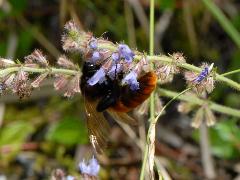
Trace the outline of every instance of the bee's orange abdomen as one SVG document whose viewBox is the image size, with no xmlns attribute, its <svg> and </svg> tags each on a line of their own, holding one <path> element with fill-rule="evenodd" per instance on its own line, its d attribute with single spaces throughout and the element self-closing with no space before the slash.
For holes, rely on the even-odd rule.
<svg viewBox="0 0 240 180">
<path fill-rule="evenodd" d="M 138 79 L 139 85 L 139 89 L 135 91 L 130 90 L 129 87 L 124 87 L 122 90 L 122 92 L 118 102 L 111 108 L 115 110 L 115 111 L 122 112 L 128 112 L 130 111 L 145 101 L 150 95 L 155 88 L 156 86 L 157 81 L 157 77 L 155 73 L 153 72 L 149 72 L 147 73 Z"/>
</svg>

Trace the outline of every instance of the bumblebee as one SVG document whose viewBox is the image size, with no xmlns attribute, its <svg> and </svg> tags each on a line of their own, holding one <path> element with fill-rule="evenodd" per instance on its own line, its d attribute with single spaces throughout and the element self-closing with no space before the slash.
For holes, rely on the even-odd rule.
<svg viewBox="0 0 240 180">
<path fill-rule="evenodd" d="M 116 120 L 126 123 L 130 125 L 137 125 L 137 121 L 133 118 L 126 114 L 144 102 L 150 95 L 155 88 L 157 81 L 157 75 L 153 72 L 149 72 L 138 78 L 139 86 L 138 90 L 133 90 L 127 85 L 121 85 L 121 81 L 123 78 L 123 74 L 119 74 L 113 79 L 107 77 L 104 83 L 99 84 L 99 83 L 92 86 L 89 85 L 87 81 L 100 69 L 100 65 L 95 64 L 88 62 L 84 62 L 82 70 L 82 75 L 81 79 L 80 84 L 81 91 L 84 97 L 87 117 L 87 125 L 89 133 L 90 141 L 97 152 L 101 154 L 102 149 L 106 147 L 106 141 L 109 135 L 110 128 L 104 116 L 103 112 L 106 112 Z"/>
</svg>

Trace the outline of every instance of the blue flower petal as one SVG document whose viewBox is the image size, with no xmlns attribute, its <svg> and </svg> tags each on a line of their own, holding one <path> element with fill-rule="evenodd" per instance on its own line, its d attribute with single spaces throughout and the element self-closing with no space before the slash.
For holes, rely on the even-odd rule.
<svg viewBox="0 0 240 180">
<path fill-rule="evenodd" d="M 94 176 L 98 176 L 97 175 L 100 169 L 100 165 L 99 165 L 97 160 L 93 157 L 94 158 L 90 159 L 89 163 L 90 171 L 91 174 L 90 175 Z"/>
<path fill-rule="evenodd" d="M 86 164 L 84 160 L 83 161 L 79 163 L 79 168 L 82 174 L 90 174 L 91 172 L 91 171 L 90 167 Z"/>
<path fill-rule="evenodd" d="M 124 44 L 119 44 L 118 49 L 120 56 L 120 57 L 125 59 L 128 63 L 131 63 L 135 55 L 129 47 L 128 45 Z"/>
<path fill-rule="evenodd" d="M 108 75 L 112 80 L 116 78 L 116 74 L 120 73 L 122 70 L 122 65 L 120 64 L 114 64 L 108 72 Z"/>
<path fill-rule="evenodd" d="M 97 40 L 96 39 L 92 39 L 89 43 L 89 47 L 94 50 L 97 49 L 98 43 L 97 45 Z"/>
<path fill-rule="evenodd" d="M 113 53 L 111 57 L 112 57 L 113 61 L 117 62 L 118 60 L 119 62 L 120 58 L 119 53 L 115 52 L 116 53 Z"/>
<path fill-rule="evenodd" d="M 91 59 L 94 63 L 102 58 L 101 57 L 101 56 L 99 52 L 98 51 L 94 51 L 92 55 Z"/>
<path fill-rule="evenodd" d="M 88 165 L 84 162 L 84 159 L 83 161 L 79 163 L 79 168 L 82 174 L 87 174 L 93 176 L 97 176 L 99 172 L 100 168 L 100 166 L 97 160 L 93 157 L 93 158 L 89 160 Z"/>
<path fill-rule="evenodd" d="M 125 77 L 122 81 L 123 84 L 127 84 L 129 85 L 131 90 L 135 90 L 134 91 L 139 89 L 139 82 L 137 80 L 137 76 L 136 72 L 133 71 L 131 72 L 125 76 Z"/>
<path fill-rule="evenodd" d="M 104 82 L 106 78 L 105 77 L 106 73 L 105 75 L 105 72 L 103 68 L 100 68 L 87 82 L 90 86 L 94 86 L 95 84 Z"/>
<path fill-rule="evenodd" d="M 74 177 L 70 175 L 69 174 L 66 178 L 66 180 L 75 180 L 75 177 Z"/>
</svg>

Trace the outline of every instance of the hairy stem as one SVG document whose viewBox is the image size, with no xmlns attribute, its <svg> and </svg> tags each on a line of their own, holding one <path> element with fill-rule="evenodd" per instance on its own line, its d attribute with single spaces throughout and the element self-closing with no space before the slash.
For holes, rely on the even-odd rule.
<svg viewBox="0 0 240 180">
<path fill-rule="evenodd" d="M 228 75 L 226 72 L 224 76 L 216 73 L 216 80 L 225 84 L 239 91 L 240 91 L 240 84 L 230 79 L 225 77 L 226 73 Z M 163 55 L 150 55 L 145 57 L 151 62 L 161 61 L 167 63 L 172 63 L 173 61 L 172 57 Z M 193 65 L 187 63 L 184 63 L 180 64 L 176 64 L 176 66 L 178 66 L 184 69 L 196 72 L 201 72 L 202 69 Z M 116 51 L 117 47 L 112 45 L 106 44 L 107 43 L 103 44 L 99 43 L 99 48 L 113 50 L 111 51 Z M 143 57 L 142 53 L 141 55 L 136 55 L 134 58 L 134 60 L 138 61 L 139 60 Z"/>
<path fill-rule="evenodd" d="M 240 110 L 236 109 L 235 109 L 221 105 L 218 104 L 211 101 L 208 101 L 209 105 L 209 108 L 214 111 L 220 113 L 237 117 L 240 117 Z M 192 103 L 193 104 L 201 106 L 206 103 L 206 100 L 201 99 L 195 96 L 184 95 L 184 94 L 176 98 L 177 99 Z M 161 96 L 169 97 L 171 98 L 175 97 L 179 94 L 178 92 L 170 91 L 165 89 L 159 88 L 158 91 L 159 92 Z"/>
<path fill-rule="evenodd" d="M 235 70 L 221 74 L 221 76 L 226 76 L 238 73 L 240 73 L 240 69 L 236 69 L 238 70 Z"/>
<path fill-rule="evenodd" d="M 11 67 L 0 70 L 0 77 L 3 77 L 11 73 L 18 72 L 16 71 L 22 70 L 26 72 L 35 73 L 40 73 L 49 72 L 51 74 L 60 74 L 71 75 L 75 75 L 80 72 L 79 71 L 67 69 L 59 68 L 48 67 L 46 68 L 39 68 L 33 67 L 20 66 L 16 67 Z"/>
<path fill-rule="evenodd" d="M 150 137 L 150 133 L 151 133 L 152 137 L 147 139 L 150 139 L 148 140 L 146 146 L 145 145 L 144 156 L 141 170 L 140 179 L 141 180 L 143 180 L 145 175 L 145 171 L 146 165 L 147 160 L 148 160 L 149 170 L 150 179 L 154 179 L 154 172 L 153 168 L 154 164 L 155 146 L 154 144 L 155 140 L 155 124 L 153 124 L 154 120 L 155 109 L 154 96 L 154 92 L 153 92 L 150 97 L 150 124 L 148 132 L 148 137 Z M 156 1 L 152 0 L 150 2 L 150 22 L 149 45 L 149 51 L 151 57 L 154 53 L 154 8 L 155 2 Z M 152 65 L 152 69 L 154 67 L 153 63 Z"/>
<path fill-rule="evenodd" d="M 210 11 L 213 15 L 218 21 L 222 27 L 226 32 L 232 39 L 239 48 L 240 48 L 240 34 L 237 30 L 223 13 L 218 7 L 219 6 L 216 6 L 212 0 L 202 0 L 205 5 Z"/>
</svg>

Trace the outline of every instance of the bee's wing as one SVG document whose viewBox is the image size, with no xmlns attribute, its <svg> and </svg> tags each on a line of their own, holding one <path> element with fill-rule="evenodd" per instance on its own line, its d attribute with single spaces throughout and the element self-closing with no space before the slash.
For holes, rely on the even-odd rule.
<svg viewBox="0 0 240 180">
<path fill-rule="evenodd" d="M 103 114 L 104 113 L 97 112 L 96 109 L 96 102 L 88 102 L 90 101 L 85 100 L 85 104 L 87 120 L 87 126 L 88 128 L 90 141 L 94 148 L 98 153 L 102 153 L 102 150 L 106 147 L 107 143 L 107 140 L 109 136 L 110 128 L 108 123 Z"/>
<path fill-rule="evenodd" d="M 112 118 L 118 121 L 123 122 L 127 124 L 134 125 L 138 125 L 138 124 L 137 120 L 131 117 L 126 113 L 117 112 L 110 109 L 108 110 L 107 111 Z"/>
</svg>

